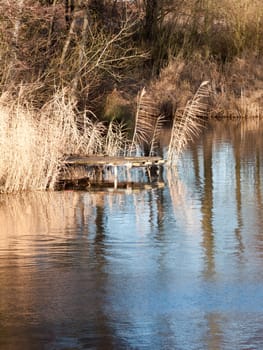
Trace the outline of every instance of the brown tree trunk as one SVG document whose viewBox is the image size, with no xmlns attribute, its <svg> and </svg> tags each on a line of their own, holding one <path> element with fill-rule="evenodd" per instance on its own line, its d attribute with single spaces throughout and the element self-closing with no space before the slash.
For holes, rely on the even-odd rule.
<svg viewBox="0 0 263 350">
<path fill-rule="evenodd" d="M 156 0 L 146 0 L 146 5 L 145 24 L 145 28 L 144 32 L 145 34 L 145 38 L 148 40 L 153 40 L 156 36 L 158 28 L 158 17 L 160 5 L 160 1 Z"/>
</svg>

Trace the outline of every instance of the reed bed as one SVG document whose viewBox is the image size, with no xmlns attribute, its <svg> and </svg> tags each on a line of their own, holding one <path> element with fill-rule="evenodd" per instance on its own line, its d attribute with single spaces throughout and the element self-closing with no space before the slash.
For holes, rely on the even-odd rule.
<svg viewBox="0 0 263 350">
<path fill-rule="evenodd" d="M 35 190 L 52 189 L 59 173 L 63 151 L 63 136 L 62 138 L 63 129 L 60 122 L 56 117 L 51 121 L 41 114 L 36 117 L 35 112 L 29 106 L 25 107 L 18 102 L 10 107 L 2 104 L 0 106 L 1 121 L 0 134 L 1 156 L 0 161 L 0 176 L 1 192 L 15 192 L 23 190 Z"/>
<path fill-rule="evenodd" d="M 0 145 L 1 149 L 0 160 L 0 191 L 6 193 L 30 190 L 53 190 L 63 167 L 63 160 L 66 155 L 75 154 L 83 154 L 88 155 L 97 154 L 118 155 L 126 141 L 126 132 L 122 126 L 112 122 L 108 128 L 101 122 L 90 118 L 87 111 L 81 115 L 76 112 L 76 101 L 65 91 L 58 91 L 49 102 L 44 105 L 41 110 L 35 110 L 19 96 L 15 102 L 11 103 L 11 96 L 4 94 L 0 100 Z"/>
</svg>

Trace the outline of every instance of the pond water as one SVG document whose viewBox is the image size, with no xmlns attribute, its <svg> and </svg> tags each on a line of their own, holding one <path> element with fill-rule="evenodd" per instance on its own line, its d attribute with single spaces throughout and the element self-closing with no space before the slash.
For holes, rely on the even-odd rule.
<svg viewBox="0 0 263 350">
<path fill-rule="evenodd" d="M 163 187 L 138 190 L 96 191 L 69 191 L 50 193 L 31 193 L 0 197 L 0 349 L 15 350 L 118 349 L 216 349 L 263 349 L 263 186 L 262 182 L 263 168 L 262 128 L 258 121 L 241 122 L 212 122 L 199 140 L 188 147 L 180 159 L 176 173 L 165 170 L 163 176 L 165 183 Z"/>
</svg>

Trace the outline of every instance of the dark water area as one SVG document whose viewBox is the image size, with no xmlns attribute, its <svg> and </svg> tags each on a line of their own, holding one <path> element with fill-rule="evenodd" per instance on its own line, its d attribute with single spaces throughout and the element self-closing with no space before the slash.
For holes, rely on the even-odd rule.
<svg viewBox="0 0 263 350">
<path fill-rule="evenodd" d="M 245 123 L 229 122 L 214 122 L 204 132 L 200 139 L 188 147 L 180 159 L 177 172 L 165 170 L 163 175 L 165 187 L 141 190 L 81 191 L 67 191 L 51 193 L 31 193 L 0 197 L 0 350 L 135 349 L 177 349 L 181 350 L 212 349 L 263 349 L 263 187 L 262 182 L 263 168 L 262 127 L 256 119 Z"/>
</svg>

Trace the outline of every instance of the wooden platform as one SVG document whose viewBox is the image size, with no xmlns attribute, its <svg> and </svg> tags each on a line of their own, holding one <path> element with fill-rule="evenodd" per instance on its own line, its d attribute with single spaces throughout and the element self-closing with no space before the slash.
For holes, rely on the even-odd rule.
<svg viewBox="0 0 263 350">
<path fill-rule="evenodd" d="M 70 165 L 95 166 L 93 167 L 100 166 L 125 166 L 129 168 L 132 167 L 139 167 L 156 166 L 160 166 L 164 164 L 165 160 L 160 157 L 121 157 L 99 156 L 73 156 L 75 155 L 65 158 L 64 163 L 66 165 Z"/>
<path fill-rule="evenodd" d="M 63 176 L 63 172 L 57 184 L 57 189 L 78 189 L 80 190 L 94 188 L 114 188 L 115 190 L 120 188 L 127 189 L 141 189 L 150 185 L 151 187 L 156 186 L 157 183 L 162 184 L 159 174 L 159 167 L 164 165 L 165 161 L 160 157 L 121 157 L 99 156 L 85 156 L 73 155 L 65 158 L 64 161 L 66 168 L 67 177 Z M 128 170 L 135 167 L 143 167 L 147 169 L 147 173 L 149 177 L 149 183 L 147 184 L 133 182 Z M 119 181 L 118 171 L 119 173 L 119 167 L 124 167 L 126 172 L 127 179 Z M 105 175 L 108 171 L 111 172 L 112 181 L 105 180 Z M 84 168 L 84 174 L 82 170 L 82 175 L 74 173 L 74 170 Z M 96 172 L 91 171 L 93 167 Z"/>
</svg>

